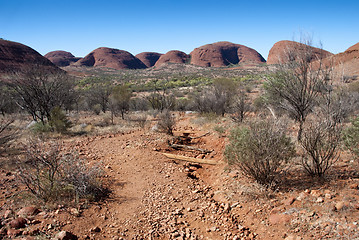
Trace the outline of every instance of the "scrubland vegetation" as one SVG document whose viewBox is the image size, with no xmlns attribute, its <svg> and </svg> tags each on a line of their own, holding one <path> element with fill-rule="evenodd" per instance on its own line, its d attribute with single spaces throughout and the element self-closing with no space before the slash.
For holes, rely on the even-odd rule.
<svg viewBox="0 0 359 240">
<path fill-rule="evenodd" d="M 11 149 L 11 144 L 27 138 L 18 155 L 18 176 L 29 192 L 37 199 L 44 202 L 58 201 L 60 199 L 74 200 L 78 203 L 82 199 L 99 200 L 106 196 L 107 190 L 101 181 L 102 171 L 100 165 L 88 166 L 76 151 L 66 152 L 61 146 L 61 141 L 76 136 L 91 134 L 92 124 L 84 124 L 75 116 L 91 115 L 101 120 L 98 126 L 104 128 L 109 127 L 108 134 L 116 130 L 115 125 L 122 124 L 126 121 L 144 129 L 150 116 L 156 124 L 156 129 L 170 135 L 174 134 L 177 119 L 173 113 L 195 112 L 199 118 L 222 118 L 231 123 L 232 129 L 219 125 L 212 129 L 224 137 L 229 133 L 223 158 L 231 169 L 237 169 L 245 176 L 261 185 L 268 191 L 276 190 L 284 172 L 289 171 L 295 166 L 300 166 L 307 175 L 299 175 L 316 184 L 330 180 L 336 170 L 335 166 L 344 152 L 354 159 L 350 164 L 357 164 L 359 152 L 359 121 L 357 116 L 359 108 L 359 92 L 355 81 L 348 83 L 336 75 L 331 66 L 325 65 L 320 58 L 313 65 L 313 56 L 309 48 L 302 53 L 288 52 L 290 59 L 283 64 L 266 69 L 262 66 L 257 69 L 245 70 L 195 68 L 184 66 L 169 65 L 169 70 L 127 70 L 122 72 L 104 71 L 102 76 L 96 72 L 90 77 L 79 78 L 65 74 L 43 72 L 39 69 L 33 69 L 9 76 L 9 81 L 1 83 L 0 153 Z M 14 125 L 14 118 L 26 112 L 34 122 L 25 130 Z M 298 174 L 297 169 L 290 174 Z M 183 67 L 185 71 L 175 70 Z M 38 138 L 43 140 L 32 140 Z"/>
</svg>

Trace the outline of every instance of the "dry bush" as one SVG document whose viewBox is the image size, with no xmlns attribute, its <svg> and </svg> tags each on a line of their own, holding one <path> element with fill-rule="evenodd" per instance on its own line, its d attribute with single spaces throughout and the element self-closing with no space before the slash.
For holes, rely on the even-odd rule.
<svg viewBox="0 0 359 240">
<path fill-rule="evenodd" d="M 343 138 L 345 147 L 358 157 L 359 157 L 359 117 L 358 117 L 353 120 L 352 121 L 351 125 L 344 131 Z"/>
<path fill-rule="evenodd" d="M 103 196 L 104 190 L 101 185 L 97 180 L 101 172 L 98 167 L 88 168 L 75 152 L 63 153 L 61 144 L 54 142 L 45 143 L 38 140 L 30 140 L 26 148 L 25 162 L 20 169 L 19 174 L 20 180 L 35 197 L 46 202 L 50 202 L 64 198 L 83 197 L 89 197 L 93 199 L 97 199 Z"/>
<path fill-rule="evenodd" d="M 311 176 L 315 177 L 324 178 L 328 171 L 339 158 L 339 150 L 341 138 L 341 127 L 336 124 L 332 124 L 332 122 L 322 118 L 317 119 L 319 120 L 312 120 L 303 130 L 303 136 L 300 142 L 301 145 L 305 151 L 306 155 L 302 157 L 301 163 L 307 173 Z"/>
<path fill-rule="evenodd" d="M 284 123 L 279 121 L 275 122 L 268 120 L 260 120 L 251 122 L 250 122 L 248 127 L 238 127 L 233 130 L 230 136 L 230 143 L 226 146 L 225 155 L 230 165 L 236 166 L 247 176 L 254 179 L 254 180 L 263 185 L 269 187 L 278 175 L 284 162 L 288 162 L 295 154 L 295 150 L 294 145 L 289 137 L 285 133 L 286 129 Z"/>
<path fill-rule="evenodd" d="M 160 130 L 170 135 L 173 135 L 173 130 L 176 123 L 175 117 L 172 114 L 169 110 L 164 110 L 159 116 L 158 126 Z"/>
<path fill-rule="evenodd" d="M 17 136 L 17 131 L 12 129 L 11 124 L 15 121 L 12 119 L 8 119 L 4 117 L 1 117 L 0 120 L 0 153 L 4 151 L 9 145 Z"/>
</svg>

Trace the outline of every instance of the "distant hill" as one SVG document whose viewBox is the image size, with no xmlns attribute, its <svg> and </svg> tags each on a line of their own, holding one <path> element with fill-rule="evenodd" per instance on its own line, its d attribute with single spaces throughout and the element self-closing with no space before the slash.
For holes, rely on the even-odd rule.
<svg viewBox="0 0 359 240">
<path fill-rule="evenodd" d="M 57 66 L 62 67 L 68 66 L 73 63 L 77 62 L 77 61 L 82 58 L 76 58 L 72 53 L 64 51 L 58 50 L 59 51 L 54 51 L 50 52 L 45 55 L 44 56 Z"/>
<path fill-rule="evenodd" d="M 221 67 L 226 66 L 232 64 L 237 64 L 245 62 L 264 63 L 265 59 L 255 50 L 246 46 L 229 42 L 218 42 L 209 44 L 199 47 L 195 49 L 190 53 L 191 57 L 191 64 L 208 67 Z"/>
<path fill-rule="evenodd" d="M 158 60 L 163 54 L 155 52 L 143 52 L 138 54 L 134 57 L 136 57 L 144 63 L 148 68 L 154 66 Z"/>
<path fill-rule="evenodd" d="M 60 69 L 55 66 L 52 62 L 43 56 L 33 49 L 27 46 L 20 43 L 4 40 L 0 40 L 0 74 L 17 72 L 27 68 L 31 68 L 35 66 L 40 66 L 47 70 L 54 71 L 60 71 Z"/>
<path fill-rule="evenodd" d="M 119 70 L 120 69 L 141 69 L 146 68 L 146 65 L 140 60 L 127 51 L 117 49 L 102 47 L 96 49 L 83 58 L 76 62 L 74 65 L 81 66 L 85 66 L 92 67 L 90 66 L 99 67 L 104 67 L 111 68 Z"/>
<path fill-rule="evenodd" d="M 341 53 L 334 55 L 326 61 L 334 62 L 333 63 L 337 69 L 340 73 L 347 76 L 352 75 L 359 75 L 359 43 L 356 44 L 350 47 L 345 51 Z"/>
<path fill-rule="evenodd" d="M 156 67 L 160 66 L 165 63 L 186 63 L 189 61 L 190 57 L 189 55 L 181 51 L 176 50 L 172 50 L 161 56 L 158 60 L 155 65 Z"/>
<path fill-rule="evenodd" d="M 302 43 L 297 42 L 293 41 L 284 40 L 282 41 L 276 42 L 270 50 L 268 56 L 267 60 L 267 64 L 276 64 L 283 63 L 288 60 L 286 60 L 286 55 L 289 49 L 294 49 L 297 51 L 305 51 L 308 46 Z M 320 48 L 310 47 L 312 50 L 314 54 L 314 56 L 322 57 L 320 58 L 325 58 L 333 55 L 333 54 Z M 316 57 L 311 60 L 316 60 Z"/>
</svg>

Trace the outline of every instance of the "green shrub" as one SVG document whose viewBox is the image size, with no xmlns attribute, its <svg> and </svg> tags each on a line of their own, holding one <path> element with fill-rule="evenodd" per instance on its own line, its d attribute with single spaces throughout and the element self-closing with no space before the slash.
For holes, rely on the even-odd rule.
<svg viewBox="0 0 359 240">
<path fill-rule="evenodd" d="M 50 125 L 49 124 L 45 124 L 41 122 L 38 122 L 34 124 L 31 128 L 31 129 L 35 134 L 51 132 L 52 129 Z"/>
<path fill-rule="evenodd" d="M 51 111 L 50 116 L 49 124 L 53 131 L 60 133 L 66 133 L 71 126 L 72 124 L 66 115 L 62 110 L 60 107 L 56 107 Z"/>
<path fill-rule="evenodd" d="M 236 166 L 248 177 L 252 178 L 259 183 L 267 187 L 269 187 L 278 175 L 284 162 L 288 162 L 295 154 L 295 147 L 291 140 L 285 133 L 285 129 L 284 124 L 277 122 L 272 122 L 268 120 L 262 120 L 260 121 L 255 121 L 250 123 L 248 127 L 238 127 L 233 130 L 229 138 L 231 142 L 226 146 L 225 155 L 230 165 Z"/>
<path fill-rule="evenodd" d="M 359 157 L 359 117 L 353 119 L 350 126 L 346 129 L 344 130 L 343 139 L 345 147 L 358 157 Z"/>
</svg>

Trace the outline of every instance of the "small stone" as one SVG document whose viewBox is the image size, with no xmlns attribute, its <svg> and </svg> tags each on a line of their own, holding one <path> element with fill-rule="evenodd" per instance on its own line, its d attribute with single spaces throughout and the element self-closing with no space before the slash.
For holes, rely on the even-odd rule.
<svg viewBox="0 0 359 240">
<path fill-rule="evenodd" d="M 27 206 L 29 207 L 24 207 L 17 212 L 17 215 L 22 217 L 33 216 L 39 213 L 40 212 L 38 208 L 31 206 Z"/>
<path fill-rule="evenodd" d="M 316 203 L 323 203 L 324 201 L 323 197 L 318 197 L 316 201 Z"/>
<path fill-rule="evenodd" d="M 326 199 L 331 199 L 332 197 L 333 196 L 329 193 L 326 193 L 325 196 Z"/>
<path fill-rule="evenodd" d="M 286 199 L 283 201 L 283 204 L 287 206 L 291 205 L 295 202 L 296 198 L 294 197 L 290 197 Z"/>
<path fill-rule="evenodd" d="M 12 210 L 7 210 L 4 212 L 4 216 L 3 214 L 4 219 L 8 219 L 12 214 L 13 213 Z"/>
<path fill-rule="evenodd" d="M 70 211 L 71 214 L 77 217 L 81 216 L 80 215 L 80 214 L 79 210 L 75 208 L 71 208 Z"/>
<path fill-rule="evenodd" d="M 322 195 L 320 191 L 321 190 L 313 190 L 309 193 L 313 196 L 316 197 L 320 197 Z"/>
<path fill-rule="evenodd" d="M 77 240 L 78 238 L 77 236 L 70 232 L 66 231 L 62 231 L 60 232 L 55 236 L 54 240 Z"/>
<path fill-rule="evenodd" d="M 11 237 L 13 237 L 20 236 L 22 233 L 22 231 L 18 229 L 14 229 L 10 228 L 7 230 L 7 235 Z"/>
<path fill-rule="evenodd" d="M 345 205 L 344 201 L 339 201 L 341 202 L 337 202 L 335 205 L 335 210 L 338 211 L 342 210 L 343 209 Z"/>
<path fill-rule="evenodd" d="M 291 220 L 291 216 L 287 214 L 272 214 L 271 216 L 270 214 L 268 221 L 269 219 L 269 221 L 272 225 L 283 224 L 281 223 L 285 224 L 289 223 Z"/>
<path fill-rule="evenodd" d="M 10 227 L 15 229 L 24 228 L 27 222 L 27 220 L 21 217 L 19 217 L 15 219 L 10 222 L 9 225 Z"/>
<path fill-rule="evenodd" d="M 357 183 L 353 183 L 349 185 L 349 188 L 352 189 L 359 189 L 359 184 Z"/>
<path fill-rule="evenodd" d="M 92 228 L 90 231 L 93 232 L 101 232 L 101 228 L 97 226 L 97 227 Z"/>
</svg>

